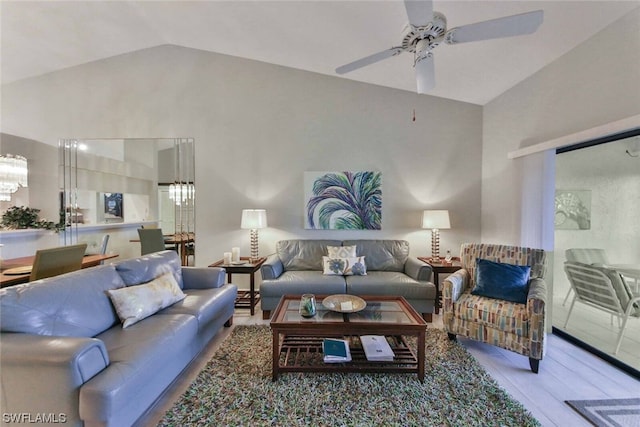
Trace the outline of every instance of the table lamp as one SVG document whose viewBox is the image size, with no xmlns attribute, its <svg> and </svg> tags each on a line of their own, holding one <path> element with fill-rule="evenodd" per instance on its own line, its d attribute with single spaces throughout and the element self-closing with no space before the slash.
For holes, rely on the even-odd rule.
<svg viewBox="0 0 640 427">
<path fill-rule="evenodd" d="M 256 262 L 259 256 L 258 239 L 258 229 L 265 228 L 267 227 L 267 219 L 266 210 L 262 209 L 245 209 L 242 211 L 241 226 L 242 229 L 250 229 L 251 237 L 251 251 L 250 262 Z"/>
<path fill-rule="evenodd" d="M 431 229 L 432 233 L 431 240 L 432 254 L 431 259 L 436 262 L 440 262 L 439 249 L 439 229 L 450 229 L 450 222 L 448 210 L 423 210 L 422 228 Z"/>
</svg>

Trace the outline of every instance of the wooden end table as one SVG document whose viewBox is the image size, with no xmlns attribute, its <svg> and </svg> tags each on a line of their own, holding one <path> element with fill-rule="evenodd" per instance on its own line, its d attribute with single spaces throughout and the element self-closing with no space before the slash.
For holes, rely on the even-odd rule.
<svg viewBox="0 0 640 427">
<path fill-rule="evenodd" d="M 322 304 L 325 295 L 316 295 L 317 303 L 317 314 L 310 318 L 304 318 L 298 313 L 301 295 L 285 295 L 281 299 L 271 319 L 270 326 L 272 333 L 272 380 L 276 381 L 280 373 L 291 372 L 377 372 L 416 373 L 420 382 L 424 382 L 425 370 L 425 336 L 427 325 L 421 315 L 401 296 L 360 296 L 367 302 L 367 306 L 361 311 L 353 313 L 340 313 L 326 309 Z M 393 361 L 368 361 L 359 341 L 359 335 L 383 335 L 393 342 L 391 346 L 395 356 Z M 333 337 L 349 340 L 352 361 L 340 363 L 323 363 L 322 343 L 323 339 Z M 404 336 L 415 336 L 416 352 L 405 341 Z"/>
<path fill-rule="evenodd" d="M 441 307 L 441 295 L 439 283 L 439 279 L 438 275 L 442 273 L 452 273 L 461 269 L 462 268 L 460 260 L 458 257 L 452 258 L 451 263 L 445 263 L 443 259 L 439 262 L 435 262 L 429 257 L 418 257 L 418 259 L 428 264 L 432 267 L 433 273 L 433 278 L 434 284 L 436 288 L 436 301 L 434 310 L 435 314 L 439 314 L 439 310 Z"/>
<path fill-rule="evenodd" d="M 251 316 L 255 314 L 255 306 L 260 300 L 259 291 L 255 291 L 255 274 L 266 260 L 266 257 L 259 258 L 254 262 L 250 262 L 250 257 L 240 257 L 241 261 L 247 262 L 243 264 L 224 264 L 224 260 L 219 260 L 209 265 L 209 267 L 221 267 L 225 269 L 227 274 L 227 282 L 232 284 L 232 274 L 246 274 L 250 275 L 250 287 L 249 291 L 238 291 L 238 296 L 235 302 L 235 308 L 249 308 Z"/>
</svg>

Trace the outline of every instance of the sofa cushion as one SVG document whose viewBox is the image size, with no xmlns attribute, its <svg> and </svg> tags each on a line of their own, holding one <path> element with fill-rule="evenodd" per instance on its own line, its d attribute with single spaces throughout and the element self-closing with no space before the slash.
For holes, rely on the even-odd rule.
<svg viewBox="0 0 640 427">
<path fill-rule="evenodd" d="M 127 286 L 137 285 L 148 282 L 168 272 L 172 272 L 179 287 L 183 289 L 183 283 L 180 256 L 174 251 L 168 250 L 166 251 L 158 252 L 136 258 L 130 259 L 115 263 L 116 270 L 120 275 Z"/>
<path fill-rule="evenodd" d="M 328 255 L 327 246 L 341 246 L 340 240 L 280 240 L 276 246 L 276 252 L 282 263 L 286 271 L 323 270 L 322 257 Z"/>
<path fill-rule="evenodd" d="M 470 294 L 494 298 L 501 299 L 522 304 L 526 303 L 528 291 L 528 284 L 531 267 L 527 266 L 493 262 L 485 259 L 477 259 L 476 264 L 476 283 Z"/>
<path fill-rule="evenodd" d="M 237 293 L 229 291 L 225 285 L 225 287 L 210 289 L 194 289 L 186 291 L 186 297 L 182 300 L 158 312 L 157 315 L 189 314 L 195 316 L 198 322 L 199 330 L 204 328 L 207 324 L 220 315 L 226 312 L 225 308 L 234 305 L 235 300 Z"/>
<path fill-rule="evenodd" d="M 356 257 L 356 248 L 355 244 L 350 246 L 327 246 L 327 250 L 329 258 L 345 258 Z"/>
<path fill-rule="evenodd" d="M 390 271 L 403 272 L 405 264 L 409 255 L 409 245 L 408 241 L 402 240 L 346 240 L 342 242 L 344 246 L 356 245 L 356 256 L 366 256 L 367 268 L 370 271 Z"/>
<path fill-rule="evenodd" d="M 2 331 L 54 336 L 93 337 L 111 327 L 118 322 L 118 318 L 105 291 L 124 287 L 125 284 L 112 265 L 104 265 L 77 271 L 20 285 L 0 289 L 0 321 Z"/>
<path fill-rule="evenodd" d="M 340 258 L 336 258 L 325 256 L 323 256 L 323 274 L 328 275 L 367 275 L 366 270 L 365 257 Z"/>
<path fill-rule="evenodd" d="M 196 319 L 192 315 L 176 314 L 174 315 L 154 315 L 126 329 L 118 327 L 112 328 L 97 336 L 106 346 L 110 359 L 109 367 L 84 384 L 80 391 L 80 414 L 83 419 L 96 421 L 111 420 L 118 420 L 120 416 L 119 412 L 123 411 L 133 403 L 137 410 L 152 403 L 162 389 L 172 382 L 194 355 L 190 344 L 196 337 L 198 327 Z M 126 425 L 114 421 L 112 425 Z M 149 393 L 150 385 L 155 392 Z"/>
<path fill-rule="evenodd" d="M 504 300 L 487 298 L 464 292 L 453 306 L 454 312 L 454 317 L 467 321 L 471 324 L 476 323 L 508 333 L 528 337 L 530 333 L 529 330 L 529 316 L 526 304 L 521 304 L 510 302 Z"/>
<path fill-rule="evenodd" d="M 346 293 L 346 285 L 344 276 L 327 275 L 323 275 L 321 271 L 285 271 L 278 279 L 269 281 L 263 281 L 260 287 L 260 294 L 266 297 L 270 297 L 281 296 L 287 294 L 297 294 L 312 293 L 323 294 Z"/>
<path fill-rule="evenodd" d="M 159 277 L 147 283 L 139 285 L 106 291 L 110 298 L 122 323 L 122 327 L 126 328 L 157 312 L 162 309 L 182 300 L 186 297 L 176 282 L 171 272 L 167 272 Z"/>
<path fill-rule="evenodd" d="M 369 271 L 366 276 L 345 276 L 347 291 L 348 294 L 357 295 L 400 295 L 404 297 L 408 300 L 414 299 L 429 300 L 434 300 L 436 295 L 435 285 L 429 282 L 419 282 L 404 274 L 405 273 L 380 271 Z"/>
</svg>

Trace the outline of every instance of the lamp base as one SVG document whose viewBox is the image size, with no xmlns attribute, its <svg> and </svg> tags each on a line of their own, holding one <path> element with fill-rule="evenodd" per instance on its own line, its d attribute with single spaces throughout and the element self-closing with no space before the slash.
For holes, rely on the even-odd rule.
<svg viewBox="0 0 640 427">
<path fill-rule="evenodd" d="M 439 255 L 439 230 L 434 228 L 433 230 L 432 228 L 431 245 L 432 254 L 431 259 L 432 261 L 440 263 L 441 259 Z"/>
<path fill-rule="evenodd" d="M 258 230 L 256 229 L 251 229 L 250 233 L 251 245 L 251 252 L 250 257 L 249 259 L 250 263 L 254 263 L 258 260 L 259 256 L 258 239 Z"/>
</svg>

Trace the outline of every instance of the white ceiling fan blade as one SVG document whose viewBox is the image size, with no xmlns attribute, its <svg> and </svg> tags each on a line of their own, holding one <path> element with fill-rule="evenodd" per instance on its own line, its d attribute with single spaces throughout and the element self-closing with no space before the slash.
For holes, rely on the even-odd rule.
<svg viewBox="0 0 640 427">
<path fill-rule="evenodd" d="M 531 12 L 489 20 L 454 28 L 448 31 L 445 37 L 445 41 L 450 44 L 469 42 L 528 34 L 535 32 L 543 21 L 543 11 L 540 10 Z"/>
<path fill-rule="evenodd" d="M 344 65 L 339 67 L 335 70 L 337 74 L 344 74 L 363 67 L 396 55 L 397 55 L 404 50 L 400 47 L 394 47 L 384 51 L 376 53 L 355 61 Z"/>
<path fill-rule="evenodd" d="M 433 20 L 433 5 L 432 0 L 405 0 L 404 2 L 407 14 L 410 24 L 415 27 L 419 27 L 424 26 Z"/>
<path fill-rule="evenodd" d="M 415 64 L 415 70 L 417 85 L 417 92 L 420 94 L 424 94 L 435 87 L 435 74 L 434 59 L 432 54 L 429 54 L 428 56 L 422 59 Z"/>
</svg>

